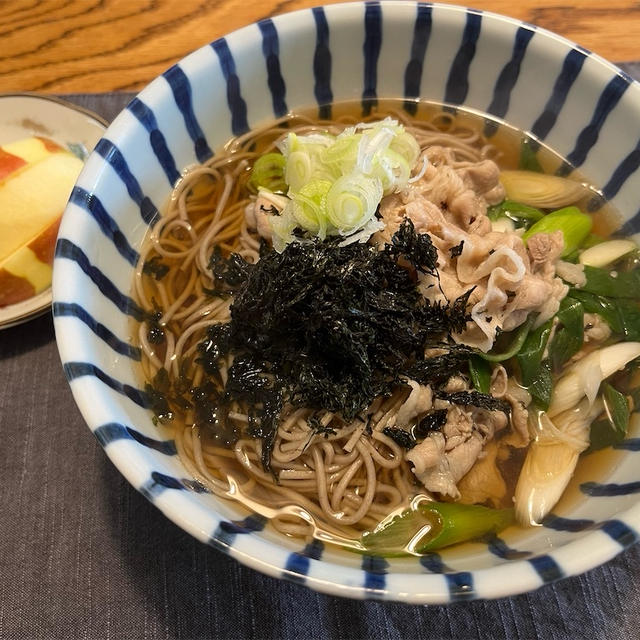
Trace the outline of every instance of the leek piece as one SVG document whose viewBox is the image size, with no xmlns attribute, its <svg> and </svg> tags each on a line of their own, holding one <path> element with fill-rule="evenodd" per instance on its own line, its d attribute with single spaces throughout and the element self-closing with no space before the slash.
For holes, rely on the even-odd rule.
<svg viewBox="0 0 640 640">
<path fill-rule="evenodd" d="M 640 269 L 634 269 L 630 271 L 611 272 L 607 270 L 585 265 L 584 270 L 586 279 L 586 283 L 580 287 L 580 290 L 599 295 L 614 298 L 629 298 L 640 300 Z"/>
<path fill-rule="evenodd" d="M 592 220 L 590 216 L 581 212 L 577 207 L 567 207 L 552 212 L 531 226 L 522 236 L 525 241 L 533 235 L 539 233 L 552 233 L 559 230 L 562 231 L 564 240 L 564 248 L 562 253 L 562 257 L 568 256 L 580 247 L 591 231 L 592 225 Z"/>
<path fill-rule="evenodd" d="M 549 352 L 553 370 L 557 373 L 567 361 L 580 350 L 583 344 L 584 336 L 584 307 L 578 300 L 566 297 L 561 302 L 557 316 L 559 323 L 549 348 Z"/>
<path fill-rule="evenodd" d="M 551 372 L 551 363 L 549 359 L 545 359 L 540 365 L 533 379 L 527 387 L 527 389 L 531 396 L 536 406 L 540 409 L 547 410 L 551 403 L 553 391 L 553 380 Z"/>
<path fill-rule="evenodd" d="M 488 361 L 477 355 L 474 355 L 469 358 L 469 372 L 474 388 L 482 393 L 489 394 L 492 374 L 492 368 Z"/>
<path fill-rule="evenodd" d="M 514 522 L 514 509 L 504 509 L 498 510 L 476 505 L 467 505 L 455 503 L 443 503 L 422 501 L 412 509 L 406 510 L 374 531 L 363 534 L 361 541 L 366 550 L 381 555 L 399 555 L 409 552 L 421 554 L 484 536 L 502 530 Z"/>
<path fill-rule="evenodd" d="M 582 251 L 579 257 L 579 263 L 598 268 L 607 267 L 638 248 L 635 242 L 628 240 L 617 239 L 598 243 L 591 246 Z"/>
<path fill-rule="evenodd" d="M 508 199 L 528 205 L 545 209 L 552 209 L 569 205 L 574 203 L 588 192 L 583 184 L 564 178 L 530 171 L 514 170 L 505 170 L 500 173 L 500 180 L 505 189 Z"/>
<path fill-rule="evenodd" d="M 592 423 L 590 433 L 590 444 L 587 453 L 610 446 L 622 441 L 626 435 L 629 426 L 630 412 L 626 396 L 618 391 L 609 384 L 605 383 L 602 385 L 604 402 L 606 414 L 606 418 Z"/>
<path fill-rule="evenodd" d="M 505 341 L 507 344 L 503 347 L 494 345 L 493 350 L 487 353 L 477 353 L 482 358 L 491 362 L 499 362 L 507 360 L 516 355 L 522 347 L 526 339 L 530 329 L 535 319 L 533 314 L 530 314 L 526 321 L 515 330 L 501 335 L 499 339 L 500 342 Z"/>
<path fill-rule="evenodd" d="M 261 187 L 272 192 L 286 193 L 287 189 L 287 185 L 284 178 L 284 173 L 286 164 L 286 160 L 282 154 L 278 153 L 268 153 L 258 158 L 254 164 L 249 181 L 249 185 L 253 191 L 258 192 Z"/>
</svg>

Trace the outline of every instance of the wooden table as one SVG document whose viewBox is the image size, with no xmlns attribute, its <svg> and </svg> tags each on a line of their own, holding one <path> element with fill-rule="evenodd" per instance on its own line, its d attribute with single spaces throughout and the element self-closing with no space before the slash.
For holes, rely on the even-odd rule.
<svg viewBox="0 0 640 640">
<path fill-rule="evenodd" d="M 54 93 L 95 92 L 118 90 L 137 90 L 187 53 L 234 29 L 268 16 L 319 4 L 321 0 L 15 0 L 0 0 L 0 91 L 29 90 Z M 640 3 L 629 0 L 561 0 L 541 2 L 534 0 L 468 0 L 476 8 L 502 13 L 545 27 L 571 39 L 614 62 L 632 61 L 640 58 Z M 328 4 L 336 0 L 323 0 Z"/>
</svg>

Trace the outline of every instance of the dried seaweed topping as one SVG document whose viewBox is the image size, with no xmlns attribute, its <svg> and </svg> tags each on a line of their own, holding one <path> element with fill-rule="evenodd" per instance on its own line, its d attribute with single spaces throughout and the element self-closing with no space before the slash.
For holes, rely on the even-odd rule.
<svg viewBox="0 0 640 640">
<path fill-rule="evenodd" d="M 449 402 L 452 404 L 464 406 L 472 406 L 490 411 L 501 411 L 506 414 L 510 414 L 511 408 L 509 403 L 501 399 L 494 396 L 476 391 L 462 391 L 452 392 L 436 391 L 434 395 L 438 398 Z"/>
<path fill-rule="evenodd" d="M 399 446 L 407 450 L 412 449 L 416 444 L 416 439 L 407 431 L 403 429 L 394 427 L 385 427 L 382 431 L 384 435 L 385 435 L 392 439 Z"/>
<path fill-rule="evenodd" d="M 169 266 L 161 261 L 161 257 L 156 255 L 150 259 L 146 260 L 143 265 L 142 271 L 145 275 L 149 275 L 158 281 L 163 279 L 167 274 L 169 270 Z"/>
<path fill-rule="evenodd" d="M 449 250 L 451 258 L 452 259 L 456 258 L 460 256 L 463 250 L 464 246 L 464 240 L 462 240 L 459 244 L 452 247 Z"/>
<path fill-rule="evenodd" d="M 251 417 L 246 434 L 263 440 L 262 464 L 267 470 L 280 412 L 284 403 L 331 411 L 349 422 L 368 407 L 376 396 L 390 394 L 406 375 L 424 384 L 442 382 L 454 373 L 466 370 L 469 349 L 452 343 L 447 336 L 466 324 L 468 293 L 451 304 L 431 304 L 416 288 L 416 272 L 436 274 L 437 252 L 427 234 L 417 234 L 410 220 L 406 220 L 383 251 L 365 243 L 340 247 L 336 241 L 291 243 L 281 253 L 266 251 L 254 265 L 235 254 L 226 259 L 216 250 L 209 263 L 219 286 L 227 287 L 234 292 L 230 324 L 211 327 L 205 340 L 199 345 L 199 361 L 208 375 L 217 377 L 221 359 L 229 354 L 234 355 L 221 401 L 242 403 Z M 425 347 L 440 346 L 444 354 L 425 359 Z"/>
<path fill-rule="evenodd" d="M 447 421 L 448 409 L 438 409 L 440 410 L 435 410 L 426 415 L 412 430 L 413 435 L 418 441 L 427 437 L 431 432 L 440 431 Z"/>
</svg>

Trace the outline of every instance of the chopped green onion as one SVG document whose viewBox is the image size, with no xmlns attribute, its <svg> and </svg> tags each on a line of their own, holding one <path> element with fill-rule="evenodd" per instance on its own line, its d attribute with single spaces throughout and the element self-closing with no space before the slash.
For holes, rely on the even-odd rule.
<svg viewBox="0 0 640 640">
<path fill-rule="evenodd" d="M 328 220 L 341 235 L 348 235 L 367 224 L 375 214 L 378 205 L 382 197 L 382 186 L 379 179 L 367 177 L 361 174 L 352 174 L 338 179 L 331 187 L 326 196 L 326 206 Z"/>
<path fill-rule="evenodd" d="M 401 555 L 408 552 L 421 554 L 497 532 L 514 523 L 513 509 L 498 510 L 476 505 L 467 505 L 456 503 L 440 503 L 422 501 L 412 509 L 406 510 L 376 530 L 363 534 L 361 541 L 367 551 L 381 555 Z"/>
<path fill-rule="evenodd" d="M 545 411 L 549 408 L 551 401 L 553 386 L 553 381 L 551 371 L 551 364 L 549 359 L 545 359 L 541 363 L 539 368 L 533 379 L 527 387 L 528 392 L 530 393 L 536 406 Z"/>
<path fill-rule="evenodd" d="M 488 361 L 477 355 L 474 355 L 469 358 L 469 372 L 474 388 L 482 393 L 489 393 L 492 373 L 492 368 Z"/>
<path fill-rule="evenodd" d="M 282 154 L 278 153 L 268 153 L 258 158 L 254 164 L 249 181 L 249 185 L 256 193 L 261 187 L 273 192 L 287 193 L 287 185 L 284 178 L 284 172 L 286 164 L 286 160 Z"/>
<path fill-rule="evenodd" d="M 333 184 L 327 180 L 313 180 L 308 182 L 299 190 L 292 194 L 292 213 L 299 226 L 307 230 L 322 239 L 326 236 L 327 224 L 327 196 Z"/>
<path fill-rule="evenodd" d="M 562 231 L 564 239 L 564 248 L 562 253 L 562 257 L 567 256 L 580 247 L 591 231 L 592 225 L 592 220 L 590 216 L 581 212 L 577 207 L 567 207 L 548 214 L 543 218 L 531 226 L 522 236 L 525 241 L 533 235 L 539 233 L 552 233 L 559 230 Z"/>
</svg>

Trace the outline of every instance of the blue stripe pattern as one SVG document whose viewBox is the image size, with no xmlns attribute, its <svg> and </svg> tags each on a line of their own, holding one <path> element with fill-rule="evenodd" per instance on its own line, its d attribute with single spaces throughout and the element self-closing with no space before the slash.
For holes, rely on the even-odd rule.
<svg viewBox="0 0 640 640">
<path fill-rule="evenodd" d="M 86 211 L 92 216 L 99 226 L 104 235 L 111 240 L 117 250 L 132 266 L 136 265 L 139 259 L 139 253 L 133 249 L 113 218 L 108 213 L 97 196 L 76 185 L 72 191 L 70 198 L 70 202 L 78 206 Z"/>
<path fill-rule="evenodd" d="M 209 539 L 208 544 L 222 551 L 225 551 L 232 546 L 237 535 L 244 535 L 249 533 L 262 531 L 266 524 L 266 518 L 256 513 L 250 515 L 242 521 L 235 522 L 229 521 L 221 521 Z"/>
<path fill-rule="evenodd" d="M 258 26 L 262 34 L 263 39 L 262 44 L 262 49 L 265 60 L 267 72 L 268 84 L 272 97 L 273 111 L 276 117 L 280 117 L 284 115 L 289 111 L 285 100 L 286 86 L 281 73 L 279 55 L 279 43 L 277 31 L 271 19 L 265 19 L 258 22 Z"/>
<path fill-rule="evenodd" d="M 558 531 L 575 532 L 583 531 L 595 527 L 595 521 L 588 519 L 571 519 L 558 516 L 550 512 L 543 520 L 542 523 L 545 527 Z"/>
<path fill-rule="evenodd" d="M 322 119 L 330 119 L 332 110 L 331 105 L 333 98 L 333 93 L 331 87 L 331 77 L 332 61 L 331 52 L 329 46 L 329 29 L 325 13 L 323 7 L 314 7 L 312 11 L 316 26 L 316 46 L 314 54 L 313 67 L 315 83 L 314 86 L 314 94 L 319 107 L 319 117 Z"/>
<path fill-rule="evenodd" d="M 507 545 L 505 541 L 496 535 L 491 535 L 486 541 L 489 551 L 498 557 L 508 560 L 515 560 L 525 558 L 531 556 L 532 553 L 528 551 L 523 551 L 512 548 Z"/>
<path fill-rule="evenodd" d="M 454 571 L 442 561 L 440 554 L 431 552 L 424 555 L 419 558 L 420 564 L 428 571 L 432 573 L 453 573 Z"/>
<path fill-rule="evenodd" d="M 601 530 L 608 534 L 613 539 L 625 548 L 638 541 L 638 535 L 636 531 L 620 520 L 609 520 L 601 524 Z"/>
<path fill-rule="evenodd" d="M 563 577 L 564 573 L 554 559 L 548 555 L 543 555 L 528 560 L 528 561 L 536 571 L 545 583 L 551 582 L 559 579 Z"/>
<path fill-rule="evenodd" d="M 371 112 L 372 108 L 377 106 L 377 68 L 378 60 L 382 44 L 382 15 L 381 8 L 378 2 L 367 2 L 365 10 L 365 40 L 363 45 L 364 63 L 364 85 L 362 96 L 362 108 L 363 116 L 368 116 Z"/>
<path fill-rule="evenodd" d="M 146 393 L 132 386 L 117 380 L 106 373 L 94 364 L 85 362 L 68 362 L 63 364 L 63 368 L 68 381 L 70 382 L 81 377 L 90 376 L 95 377 L 115 391 L 127 397 L 136 404 L 144 408 L 150 408 L 150 402 Z"/>
<path fill-rule="evenodd" d="M 640 140 L 634 148 L 623 160 L 618 166 L 602 190 L 602 198 L 596 197 L 589 203 L 588 207 L 589 211 L 593 211 L 599 208 L 602 204 L 602 199 L 607 200 L 611 200 L 619 191 L 625 182 L 640 166 Z"/>
<path fill-rule="evenodd" d="M 113 422 L 102 425 L 93 431 L 100 444 L 104 447 L 113 442 L 120 440 L 134 440 L 140 444 L 168 456 L 173 456 L 178 454 L 174 440 L 157 440 L 144 435 L 138 431 L 122 424 Z"/>
<path fill-rule="evenodd" d="M 195 155 L 200 163 L 204 163 L 214 155 L 208 144 L 206 138 L 198 122 L 194 112 L 192 100 L 192 90 L 190 81 L 179 65 L 174 65 L 163 74 L 171 89 L 176 103 L 183 117 L 187 131 L 194 144 Z"/>
<path fill-rule="evenodd" d="M 240 89 L 240 81 L 236 71 L 235 62 L 225 39 L 221 38 L 211 43 L 211 46 L 218 56 L 222 71 L 226 82 L 227 90 L 227 100 L 232 118 L 231 128 L 234 136 L 240 135 L 249 130 L 249 125 L 247 119 L 247 108 L 246 103 L 242 97 Z"/>
<path fill-rule="evenodd" d="M 625 222 L 619 230 L 619 233 L 623 235 L 633 235 L 640 232 L 640 208 L 633 217 Z"/>
<path fill-rule="evenodd" d="M 165 174 L 170 185 L 173 186 L 180 176 L 176 166 L 175 161 L 170 151 L 163 133 L 159 130 L 157 121 L 152 110 L 138 98 L 136 96 L 129 104 L 127 108 L 138 120 L 142 124 L 149 134 L 149 138 L 152 149 Z"/>
<path fill-rule="evenodd" d="M 512 91 L 517 81 L 520 72 L 520 68 L 528 46 L 534 34 L 534 29 L 522 26 L 517 30 L 511 58 L 502 70 L 498 77 L 494 90 L 493 98 L 487 109 L 488 113 L 500 118 L 504 117 L 508 110 Z M 497 131 L 498 123 L 492 120 L 488 120 L 485 126 L 484 131 L 485 136 L 490 137 Z"/>
<path fill-rule="evenodd" d="M 558 175 L 566 175 L 571 172 L 571 167 L 580 167 L 584 162 L 590 150 L 596 143 L 603 125 L 608 116 L 618 103 L 629 86 L 628 81 L 617 74 L 607 85 L 597 102 L 596 108 L 589 124 L 582 130 L 578 136 L 575 148 L 569 153 L 566 159 L 568 164 L 563 164 L 558 171 Z"/>
<path fill-rule="evenodd" d="M 566 56 L 560 73 L 554 84 L 552 93 L 545 106 L 543 112 L 536 120 L 531 129 L 532 134 L 542 140 L 547 136 L 555 124 L 558 116 L 566 100 L 570 89 L 577 78 L 581 70 L 585 60 L 585 54 L 577 49 L 572 49 Z"/>
<path fill-rule="evenodd" d="M 480 35 L 482 16 L 480 12 L 474 11 L 468 11 L 461 44 L 450 69 L 446 85 L 444 100 L 445 103 L 456 105 L 463 103 L 467 95 L 469 88 L 469 71 L 471 63 L 475 55 L 477 41 Z"/>
<path fill-rule="evenodd" d="M 580 485 L 580 490 L 585 494 L 594 497 L 608 497 L 628 495 L 640 493 L 640 481 L 636 481 L 634 482 L 619 484 L 614 483 L 604 484 L 593 482 L 587 482 Z"/>
<path fill-rule="evenodd" d="M 291 553 L 287 559 L 285 566 L 285 573 L 287 578 L 295 582 L 304 583 L 310 567 L 310 559 L 318 560 L 321 558 L 324 548 L 323 542 L 314 539 L 306 545 L 303 551 Z"/>
<path fill-rule="evenodd" d="M 139 488 L 140 493 L 146 498 L 151 501 L 167 489 L 178 490 L 185 490 L 192 491 L 196 493 L 208 493 L 207 489 L 194 480 L 188 479 L 180 479 L 155 471 L 151 473 L 151 477 L 144 485 Z"/>
<path fill-rule="evenodd" d="M 370 591 L 376 592 L 385 590 L 386 580 L 385 575 L 390 564 L 383 558 L 378 556 L 364 555 L 362 559 L 362 569 L 364 572 L 364 588 Z"/>
<path fill-rule="evenodd" d="M 470 600 L 475 597 L 475 593 L 472 573 L 468 572 L 457 572 L 444 574 L 449 591 L 451 602 Z"/>
<path fill-rule="evenodd" d="M 54 302 L 52 307 L 53 317 L 75 317 L 83 322 L 102 340 L 118 353 L 137 361 L 141 361 L 141 350 L 121 340 L 106 327 L 102 324 L 96 321 L 84 308 L 76 303 L 72 303 Z"/>
<path fill-rule="evenodd" d="M 115 286 L 99 269 L 92 265 L 83 250 L 66 238 L 60 238 L 57 243 L 55 253 L 56 258 L 65 258 L 74 261 L 81 269 L 94 283 L 98 287 L 102 294 L 114 303 L 120 311 L 135 318 L 136 320 L 141 321 L 145 318 L 145 312 L 138 306 L 134 300 L 120 292 Z"/>
<path fill-rule="evenodd" d="M 640 438 L 629 438 L 631 439 L 626 439 L 621 442 L 614 444 L 612 448 L 621 450 L 636 451 L 634 452 L 640 451 Z"/>
<path fill-rule="evenodd" d="M 418 4 L 416 20 L 414 27 L 413 41 L 411 47 L 410 59 L 405 70 L 404 83 L 404 93 L 405 97 L 404 108 L 410 114 L 415 115 L 418 107 L 417 100 L 420 95 L 420 90 L 424 61 L 432 27 L 432 7 L 422 4 Z"/>
<path fill-rule="evenodd" d="M 131 171 L 126 160 L 119 149 L 108 139 L 102 138 L 95 147 L 95 151 L 104 158 L 113 169 L 125 186 L 130 197 L 139 207 L 141 216 L 147 225 L 152 226 L 156 223 L 160 216 L 159 212 L 149 197 L 145 196 L 137 180 Z"/>
</svg>

